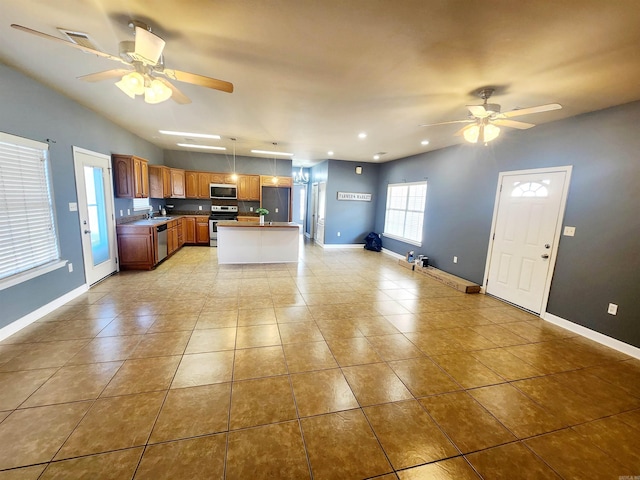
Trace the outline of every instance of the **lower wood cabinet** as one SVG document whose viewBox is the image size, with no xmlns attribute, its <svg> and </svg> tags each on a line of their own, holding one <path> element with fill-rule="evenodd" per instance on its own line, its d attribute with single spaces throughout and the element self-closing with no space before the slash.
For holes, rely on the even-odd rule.
<svg viewBox="0 0 640 480">
<path fill-rule="evenodd" d="M 197 217 L 196 224 L 196 244 L 203 245 L 209 245 L 210 241 L 209 236 L 209 224 L 208 217 L 204 217 L 204 221 Z"/>
<path fill-rule="evenodd" d="M 167 238 L 168 252 L 167 251 L 168 256 L 172 255 L 176 251 L 177 251 L 179 247 L 178 236 L 178 220 L 173 220 L 168 223 L 167 233 L 168 232 Z"/>
<path fill-rule="evenodd" d="M 135 269 L 150 270 L 156 265 L 156 242 L 155 227 L 148 227 L 128 225 L 119 225 L 117 228 L 117 238 L 120 267 L 122 269 Z"/>
<path fill-rule="evenodd" d="M 184 221 L 184 243 L 191 245 L 209 245 L 209 221 L 208 216 L 199 215 L 197 216 L 186 216 L 181 219 Z"/>
</svg>

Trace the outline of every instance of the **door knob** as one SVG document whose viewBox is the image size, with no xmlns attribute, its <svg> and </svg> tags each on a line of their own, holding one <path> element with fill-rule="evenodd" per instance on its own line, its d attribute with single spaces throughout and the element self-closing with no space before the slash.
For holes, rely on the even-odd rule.
<svg viewBox="0 0 640 480">
<path fill-rule="evenodd" d="M 91 231 L 86 229 L 85 228 L 84 233 L 87 234 L 91 233 Z"/>
<path fill-rule="evenodd" d="M 543 254 L 542 253 L 541 258 L 546 259 L 550 258 L 549 257 L 549 255 L 547 254 Z"/>
<path fill-rule="evenodd" d="M 544 246 L 546 249 L 550 249 L 551 247 L 551 245 L 547 243 L 547 244 L 544 245 Z"/>
</svg>

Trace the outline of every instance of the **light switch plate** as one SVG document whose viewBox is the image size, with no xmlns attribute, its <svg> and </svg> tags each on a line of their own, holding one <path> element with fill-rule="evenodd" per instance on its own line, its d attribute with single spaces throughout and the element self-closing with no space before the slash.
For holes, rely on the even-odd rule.
<svg viewBox="0 0 640 480">
<path fill-rule="evenodd" d="M 76 202 L 69 202 L 69 211 L 73 212 L 78 210 L 78 207 Z"/>
<path fill-rule="evenodd" d="M 574 236 L 575 234 L 576 227 L 570 226 L 565 226 L 564 229 L 564 233 L 563 231 L 564 236 Z"/>
</svg>

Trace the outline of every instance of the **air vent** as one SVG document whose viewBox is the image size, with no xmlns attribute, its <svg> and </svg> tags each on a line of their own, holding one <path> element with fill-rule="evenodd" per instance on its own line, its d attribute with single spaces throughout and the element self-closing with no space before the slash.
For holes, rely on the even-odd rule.
<svg viewBox="0 0 640 480">
<path fill-rule="evenodd" d="M 96 46 L 92 39 L 91 39 L 87 33 L 71 31 L 60 28 L 57 29 L 62 33 L 72 42 L 81 46 L 92 49 L 99 50 Z"/>
</svg>

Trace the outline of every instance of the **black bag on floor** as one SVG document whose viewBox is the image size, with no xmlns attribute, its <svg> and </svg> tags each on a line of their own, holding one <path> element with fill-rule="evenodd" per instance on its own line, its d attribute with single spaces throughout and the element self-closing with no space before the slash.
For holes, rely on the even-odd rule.
<svg viewBox="0 0 640 480">
<path fill-rule="evenodd" d="M 364 248 L 368 250 L 379 252 L 382 250 L 382 242 L 380 236 L 374 232 L 370 232 L 365 238 L 365 244 Z"/>
</svg>

